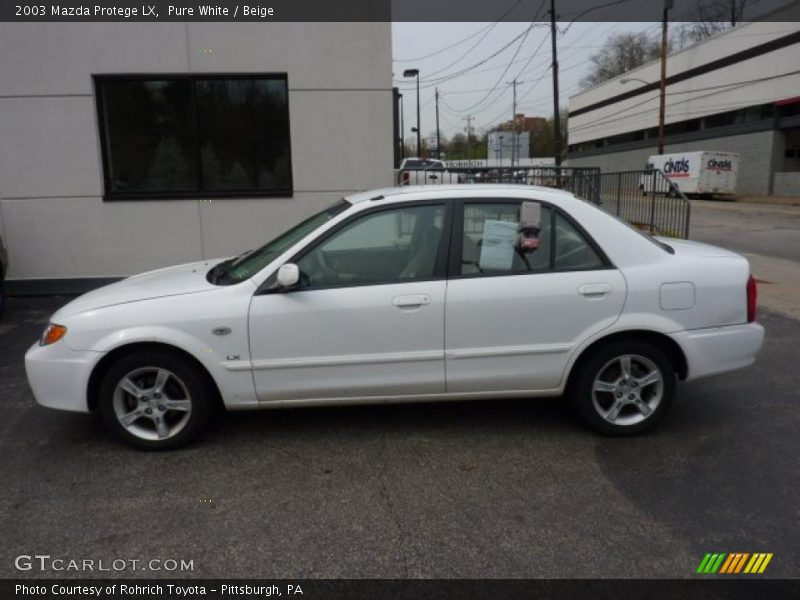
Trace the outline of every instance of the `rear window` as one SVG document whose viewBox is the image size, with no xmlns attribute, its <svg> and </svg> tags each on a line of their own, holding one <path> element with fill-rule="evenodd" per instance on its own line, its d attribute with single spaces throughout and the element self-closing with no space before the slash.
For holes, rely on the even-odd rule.
<svg viewBox="0 0 800 600">
<path fill-rule="evenodd" d="M 607 211 L 605 212 L 618 221 L 664 251 L 670 254 L 676 253 L 673 247 L 657 239 L 647 232 L 639 228 L 625 220 Z"/>
<path fill-rule="evenodd" d="M 436 170 L 443 170 L 445 165 L 440 161 L 418 159 L 420 160 L 407 160 L 403 168 L 406 170 L 427 170 L 431 169 Z"/>
</svg>

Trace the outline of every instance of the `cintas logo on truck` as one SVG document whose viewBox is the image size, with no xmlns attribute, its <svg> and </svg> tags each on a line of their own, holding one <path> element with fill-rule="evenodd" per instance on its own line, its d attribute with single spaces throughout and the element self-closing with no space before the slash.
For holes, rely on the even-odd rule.
<svg viewBox="0 0 800 600">
<path fill-rule="evenodd" d="M 710 169 L 720 171 L 731 171 L 733 167 L 731 160 L 718 160 L 711 158 L 707 163 L 707 167 Z"/>
<path fill-rule="evenodd" d="M 667 175 L 671 174 L 675 174 L 688 173 L 690 169 L 689 162 L 686 158 L 682 157 L 678 160 L 670 159 L 664 164 L 663 171 Z"/>
<path fill-rule="evenodd" d="M 684 151 L 671 154 L 654 155 L 649 157 L 645 167 L 651 171 L 660 171 L 660 174 L 646 171 L 640 177 L 639 186 L 643 193 L 661 194 L 674 193 L 678 190 L 685 195 L 695 194 L 702 195 L 714 194 L 731 195 L 736 193 L 736 183 L 740 157 L 737 153 L 714 151 Z"/>
</svg>

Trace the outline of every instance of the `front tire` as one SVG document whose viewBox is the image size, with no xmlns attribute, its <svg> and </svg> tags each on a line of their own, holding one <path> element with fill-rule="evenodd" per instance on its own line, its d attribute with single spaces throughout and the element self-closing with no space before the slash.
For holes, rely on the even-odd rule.
<svg viewBox="0 0 800 600">
<path fill-rule="evenodd" d="M 117 436 L 134 447 L 149 450 L 164 450 L 182 447 L 194 440 L 202 433 L 214 411 L 215 404 L 212 389 L 206 374 L 189 360 L 173 353 L 158 350 L 143 352 L 136 352 L 123 356 L 108 369 L 100 384 L 98 410 L 104 422 Z"/>
<path fill-rule="evenodd" d="M 668 411 L 674 399 L 676 388 L 676 373 L 671 361 L 659 347 L 646 341 L 622 340 L 598 347 L 578 366 L 579 370 L 571 387 L 570 394 L 578 412 L 585 422 L 596 431 L 609 435 L 634 435 L 645 431 L 657 425 Z"/>
</svg>

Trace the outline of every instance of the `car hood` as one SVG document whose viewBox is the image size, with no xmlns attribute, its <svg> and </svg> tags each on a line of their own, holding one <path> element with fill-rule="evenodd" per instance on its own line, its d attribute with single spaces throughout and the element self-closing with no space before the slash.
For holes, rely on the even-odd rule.
<svg viewBox="0 0 800 600">
<path fill-rule="evenodd" d="M 694 241 L 663 237 L 656 237 L 657 240 L 672 247 L 675 251 L 676 256 L 683 257 L 736 257 L 741 258 L 740 254 L 712 245 Z"/>
<path fill-rule="evenodd" d="M 53 316 L 53 320 L 63 317 L 87 311 L 120 304 L 171 296 L 196 293 L 220 288 L 207 281 L 206 274 L 213 266 L 225 259 L 217 259 L 208 261 L 200 261 L 151 271 L 136 275 L 86 293 L 64 306 Z"/>
</svg>

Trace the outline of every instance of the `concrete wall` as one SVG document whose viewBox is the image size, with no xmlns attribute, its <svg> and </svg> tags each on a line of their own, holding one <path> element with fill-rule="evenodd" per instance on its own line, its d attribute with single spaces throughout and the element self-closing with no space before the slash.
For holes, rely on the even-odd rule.
<svg viewBox="0 0 800 600">
<path fill-rule="evenodd" d="M 737 194 L 747 194 L 766 195 L 771 193 L 771 179 L 776 158 L 779 153 L 782 158 L 782 149 L 777 148 L 776 140 L 777 136 L 773 130 L 674 144 L 666 144 L 665 153 L 694 151 L 701 150 L 735 152 L 740 153 L 740 169 L 737 181 Z M 656 145 L 652 147 L 618 152 L 612 152 L 596 155 L 569 159 L 565 164 L 570 166 L 585 167 L 596 166 L 607 172 L 644 169 L 648 157 L 657 153 Z"/>
<path fill-rule="evenodd" d="M 785 196 L 800 197 L 800 172 L 775 172 L 774 195 Z"/>
<path fill-rule="evenodd" d="M 797 57 L 800 45 L 796 44 L 738 62 L 667 86 L 665 122 L 668 124 L 794 97 L 800 87 L 800 75 L 797 71 Z M 775 20 L 748 23 L 670 55 L 667 62 L 667 77 L 675 75 L 799 31 L 798 13 L 800 5 L 794 3 L 786 9 L 786 14 L 776 15 Z M 659 91 L 653 90 L 580 114 L 571 114 L 569 121 L 569 138 L 571 145 L 658 126 Z M 655 60 L 569 98 L 569 108 L 571 113 L 643 86 L 640 80 L 651 83 L 660 79 L 660 61 Z M 627 84 L 620 83 L 625 78 L 632 79 Z"/>
<path fill-rule="evenodd" d="M 392 151 L 391 32 L 389 23 L 4 23 L 0 25 L 0 201 L 0 219 L 10 260 L 9 279 L 122 276 L 171 264 L 237 253 L 265 242 L 292 223 L 352 191 L 392 184 Z M 102 169 L 92 75 L 118 73 L 207 73 L 287 72 L 288 80 L 294 194 L 292 198 L 102 201 Z"/>
</svg>

